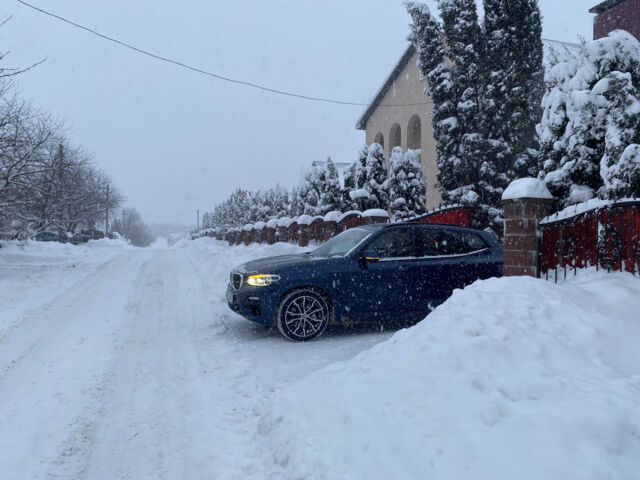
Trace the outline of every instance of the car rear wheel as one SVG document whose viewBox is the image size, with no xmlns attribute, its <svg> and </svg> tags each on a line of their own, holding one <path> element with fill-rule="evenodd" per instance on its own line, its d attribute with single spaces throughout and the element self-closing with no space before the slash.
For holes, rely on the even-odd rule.
<svg viewBox="0 0 640 480">
<path fill-rule="evenodd" d="M 277 327 L 281 334 L 286 338 L 293 341 L 307 341 L 316 338 L 322 334 L 328 325 L 330 309 L 326 299 L 316 291 L 311 289 L 300 289 L 289 293 L 281 300 L 277 312 Z"/>
</svg>

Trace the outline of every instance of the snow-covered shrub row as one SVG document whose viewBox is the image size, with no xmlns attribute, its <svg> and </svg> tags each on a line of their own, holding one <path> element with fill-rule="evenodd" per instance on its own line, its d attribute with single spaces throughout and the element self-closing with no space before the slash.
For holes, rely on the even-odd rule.
<svg viewBox="0 0 640 480">
<path fill-rule="evenodd" d="M 251 224 L 278 219 L 323 217 L 331 212 L 357 210 L 362 212 L 374 209 L 385 211 L 390 209 L 394 218 L 400 220 L 415 217 L 425 213 L 425 186 L 419 156 L 420 152 L 416 150 L 403 151 L 399 148 L 394 149 L 389 172 L 382 147 L 376 143 L 360 150 L 358 158 L 345 172 L 341 182 L 338 171 L 330 157 L 323 164 L 315 164 L 307 171 L 301 184 L 290 192 L 280 186 L 271 189 L 254 192 L 238 189 L 226 200 L 204 215 L 202 230 L 194 236 L 219 236 Z"/>
<path fill-rule="evenodd" d="M 619 30 L 602 39 L 583 43 L 575 55 L 565 55 L 555 58 L 545 77 L 548 88 L 543 100 L 543 117 L 537 128 L 540 136 L 542 167 L 540 174 L 553 194 L 560 200 L 562 206 L 583 202 L 592 198 L 611 199 L 640 196 L 640 43 L 629 33 Z"/>
</svg>

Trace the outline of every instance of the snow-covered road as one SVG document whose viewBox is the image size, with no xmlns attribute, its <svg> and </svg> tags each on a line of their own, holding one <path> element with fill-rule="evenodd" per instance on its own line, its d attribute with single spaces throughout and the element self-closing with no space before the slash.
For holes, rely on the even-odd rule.
<svg viewBox="0 0 640 480">
<path fill-rule="evenodd" d="M 54 258 L 45 250 L 40 259 L 19 252 L 6 256 L 0 266 L 2 310 L 0 314 L 0 470 L 3 479 L 85 478 L 90 479 L 143 478 L 192 479 L 265 478 L 273 460 L 259 444 L 258 420 L 267 401 L 281 389 L 336 360 L 345 360 L 389 337 L 390 333 L 369 331 L 351 335 L 336 331 L 311 344 L 293 344 L 259 326 L 248 323 L 228 310 L 223 300 L 229 269 L 235 264 L 264 253 L 259 248 L 238 250 L 236 255 L 214 246 L 200 249 L 186 248 L 127 249 L 111 246 L 102 257 L 77 258 L 76 253 Z M 297 248 L 287 245 L 280 247 L 288 252 Z"/>
<path fill-rule="evenodd" d="M 596 479 L 637 480 L 640 467 L 640 355 L 636 344 L 640 334 L 640 281 L 631 274 L 585 271 L 558 285 L 524 276 L 478 281 L 455 294 L 415 327 L 394 334 L 375 330 L 329 331 L 313 343 L 291 343 L 265 328 L 242 319 L 226 307 L 225 290 L 230 268 L 251 259 L 301 251 L 294 245 L 232 247 L 208 238 L 135 250 L 117 241 L 92 242 L 82 247 L 54 244 L 11 244 L 0 249 L 0 480 L 45 479 L 157 479 L 384 480 L 391 478 L 454 480 L 471 476 L 480 480 Z"/>
</svg>

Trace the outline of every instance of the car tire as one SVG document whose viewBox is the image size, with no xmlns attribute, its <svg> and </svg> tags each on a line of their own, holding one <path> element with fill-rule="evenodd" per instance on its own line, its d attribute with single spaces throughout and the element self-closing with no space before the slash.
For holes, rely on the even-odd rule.
<svg viewBox="0 0 640 480">
<path fill-rule="evenodd" d="M 283 336 L 289 340 L 294 341 L 307 341 L 312 340 L 320 336 L 325 330 L 329 322 L 330 312 L 330 308 L 327 299 L 315 290 L 311 289 L 298 289 L 289 293 L 282 298 L 279 304 L 276 315 L 276 324 L 278 329 Z"/>
</svg>

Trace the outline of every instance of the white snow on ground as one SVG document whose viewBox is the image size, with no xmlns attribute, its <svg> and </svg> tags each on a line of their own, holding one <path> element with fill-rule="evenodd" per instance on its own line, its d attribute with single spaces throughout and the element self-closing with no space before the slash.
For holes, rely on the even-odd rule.
<svg viewBox="0 0 640 480">
<path fill-rule="evenodd" d="M 229 271 L 234 265 L 259 257 L 304 251 L 289 244 L 233 246 L 205 238 L 167 246 L 163 240 L 146 249 L 130 248 L 118 242 L 93 242 L 80 247 L 32 242 L 0 248 L 0 478 L 5 479 L 377 479 L 400 478 L 520 480 L 535 479 L 637 479 L 640 464 L 640 281 L 629 274 L 586 272 L 559 285 L 529 278 L 496 279 L 477 283 L 456 294 L 417 326 L 394 334 L 371 329 L 329 331 L 315 342 L 296 344 L 229 311 L 224 298 Z"/>
<path fill-rule="evenodd" d="M 95 242 L 79 247 L 49 243 L 10 244 L 0 250 L 0 479 L 221 479 L 268 478 L 275 465 L 266 446 L 256 448 L 262 438 L 257 434 L 259 418 L 267 401 L 283 389 L 334 361 L 343 361 L 390 337 L 390 333 L 371 331 L 330 333 L 311 345 L 291 344 L 267 329 L 240 318 L 226 307 L 224 296 L 230 268 L 253 258 L 302 250 L 293 245 L 230 247 L 209 238 L 179 243 L 171 250 L 161 241 L 146 249 L 130 248 L 121 243 Z"/>
<path fill-rule="evenodd" d="M 347 362 L 335 363 L 290 387 L 273 401 L 261 421 L 260 430 L 284 478 L 325 479 L 349 478 L 366 479 L 406 478 L 499 480 L 580 479 L 638 479 L 640 465 L 640 280 L 632 275 L 587 272 L 561 285 L 526 277 L 495 279 L 479 282 L 455 294 L 417 326 L 407 329 Z"/>
</svg>

